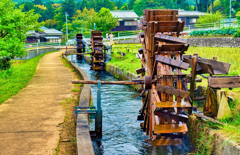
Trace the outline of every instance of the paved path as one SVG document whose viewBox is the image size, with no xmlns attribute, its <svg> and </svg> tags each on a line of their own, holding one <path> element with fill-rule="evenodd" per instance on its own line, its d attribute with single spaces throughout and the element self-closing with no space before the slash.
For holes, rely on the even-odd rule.
<svg viewBox="0 0 240 155">
<path fill-rule="evenodd" d="M 26 88 L 22 89 L 19 93 L 3 103 L 0 107 L 0 155 L 15 155 L 38 154 L 46 155 L 53 154 L 58 143 L 59 137 L 58 125 L 63 122 L 65 113 L 64 113 L 62 105 L 60 103 L 71 96 L 70 91 L 73 87 L 70 81 L 73 79 L 72 74 L 62 63 L 59 56 L 62 52 L 56 52 L 45 55 L 40 61 L 34 76 Z"/>
</svg>

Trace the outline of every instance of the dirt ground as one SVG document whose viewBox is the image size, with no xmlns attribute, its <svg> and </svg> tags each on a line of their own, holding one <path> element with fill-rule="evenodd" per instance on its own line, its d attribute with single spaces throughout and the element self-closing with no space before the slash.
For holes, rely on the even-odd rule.
<svg viewBox="0 0 240 155">
<path fill-rule="evenodd" d="M 54 154 L 59 142 L 59 136 L 61 128 L 61 125 L 64 121 L 65 113 L 63 105 L 61 104 L 64 100 L 72 98 L 71 89 L 74 87 L 71 83 L 73 76 L 71 72 L 65 67 L 61 61 L 59 56 L 63 51 L 50 53 L 43 57 L 40 61 L 35 74 L 26 88 L 22 89 L 19 93 L 3 103 L 0 107 L 0 155 L 10 155 L 41 154 L 45 155 Z"/>
</svg>

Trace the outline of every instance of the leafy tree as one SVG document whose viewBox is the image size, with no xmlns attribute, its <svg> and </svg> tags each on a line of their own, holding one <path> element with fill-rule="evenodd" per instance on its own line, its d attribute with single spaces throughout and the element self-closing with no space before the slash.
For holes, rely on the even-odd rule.
<svg viewBox="0 0 240 155">
<path fill-rule="evenodd" d="M 72 21 L 72 18 L 76 10 L 76 4 L 74 0 L 64 0 L 62 3 L 62 14 L 66 15 L 65 14 L 65 12 L 67 12 L 69 16 L 69 20 Z"/>
<path fill-rule="evenodd" d="M 42 0 L 35 0 L 32 2 L 36 5 L 40 4 L 41 6 L 43 4 Z"/>
<path fill-rule="evenodd" d="M 125 4 L 119 9 L 122 10 L 129 10 L 127 3 L 123 3 Z"/>
<path fill-rule="evenodd" d="M 217 26 L 220 20 L 221 19 L 223 18 L 223 14 L 221 12 L 217 11 L 216 13 L 206 13 L 205 15 L 199 16 L 199 19 L 198 19 L 196 24 L 194 25 L 198 27 L 204 27 L 201 25 L 198 24 L 206 24 L 206 27 L 208 27 L 208 24 L 211 23 L 217 23 Z"/>
<path fill-rule="evenodd" d="M 55 10 L 55 14 L 54 19 L 55 19 L 57 23 L 57 27 L 55 27 L 59 30 L 61 30 L 63 25 L 64 24 L 66 20 L 65 13 L 63 14 L 62 8 L 60 7 L 59 7 Z"/>
<path fill-rule="evenodd" d="M 76 11 L 76 15 L 72 18 L 74 19 L 71 26 L 72 26 L 72 27 L 74 31 L 73 33 L 78 33 L 82 32 L 89 31 L 92 29 L 93 18 L 96 13 L 94 10 L 95 9 L 90 9 L 84 8 L 83 11 L 79 10 Z"/>
<path fill-rule="evenodd" d="M 118 18 L 112 16 L 112 15 L 109 9 L 105 8 L 101 8 L 101 10 L 97 13 L 95 14 L 93 18 L 93 22 L 91 26 L 93 27 L 93 23 L 97 24 L 96 25 L 96 29 L 98 30 L 102 30 L 100 31 L 105 32 L 112 30 L 111 29 L 116 27 L 118 24 Z"/>
<path fill-rule="evenodd" d="M 116 2 L 115 0 L 115 5 L 119 10 L 124 4 L 122 1 L 118 0 Z"/>
<path fill-rule="evenodd" d="M 23 11 L 26 12 L 30 10 L 34 9 L 34 4 L 30 2 L 26 2 L 22 4 L 24 4 L 24 6 Z"/>
<path fill-rule="evenodd" d="M 154 1 L 150 0 L 136 0 L 134 4 L 133 10 L 135 11 L 138 16 L 142 16 L 143 14 L 143 10 L 146 9 L 161 9 L 172 8 L 173 2 L 173 0 L 167 0 L 169 1 L 161 0 Z"/>
<path fill-rule="evenodd" d="M 0 55 L 0 69 L 2 70 L 7 68 L 11 66 L 8 65 L 4 67 L 2 62 L 8 61 L 6 62 L 8 63 L 10 59 L 14 58 L 15 56 L 19 57 L 23 57 L 27 53 L 24 49 L 24 43 L 26 39 L 28 30 L 34 30 L 40 27 L 42 25 L 37 22 L 39 16 L 38 14 L 34 14 L 34 10 L 31 10 L 27 12 L 23 12 L 24 5 L 22 5 L 18 8 L 15 7 L 15 3 L 12 2 L 12 0 L 5 0 L 0 2 Z"/>
<path fill-rule="evenodd" d="M 130 0 L 128 4 L 129 9 L 132 10 L 134 5 L 134 2 L 137 0 Z"/>
</svg>

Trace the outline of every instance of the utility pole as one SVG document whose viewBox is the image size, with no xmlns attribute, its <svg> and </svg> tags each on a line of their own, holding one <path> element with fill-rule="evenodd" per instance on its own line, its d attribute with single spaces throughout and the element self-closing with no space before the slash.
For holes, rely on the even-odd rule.
<svg viewBox="0 0 240 155">
<path fill-rule="evenodd" d="M 230 1 L 230 23 L 231 21 L 231 0 Z"/>
<path fill-rule="evenodd" d="M 68 14 L 69 13 L 65 12 L 66 20 L 66 32 L 67 44 L 68 42 L 68 35 L 67 22 L 67 18 Z"/>
<path fill-rule="evenodd" d="M 197 4 L 197 0 L 195 1 L 196 3 L 196 11 L 198 11 Z"/>
</svg>

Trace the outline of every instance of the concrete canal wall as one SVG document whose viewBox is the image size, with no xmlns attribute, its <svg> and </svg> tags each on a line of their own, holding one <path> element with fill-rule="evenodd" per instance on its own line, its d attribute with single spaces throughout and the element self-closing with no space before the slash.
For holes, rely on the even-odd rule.
<svg viewBox="0 0 240 155">
<path fill-rule="evenodd" d="M 27 55 L 22 58 L 18 57 L 15 58 L 15 60 L 26 60 L 31 59 L 42 54 L 53 51 L 59 50 L 61 48 L 55 47 L 44 47 L 46 48 L 32 49 L 28 49 L 27 51 Z"/>
<path fill-rule="evenodd" d="M 200 119 L 193 115 L 192 114 L 189 118 L 188 123 L 188 127 L 190 138 L 190 139 L 192 146 L 196 146 L 201 145 L 207 149 L 209 150 L 207 151 L 213 152 L 210 154 L 217 155 L 240 155 L 240 145 L 232 141 L 231 142 L 231 138 L 228 138 L 222 134 L 217 130 L 206 127 L 206 122 Z M 203 150 L 199 150 L 200 152 Z M 227 135 L 230 136 L 232 135 Z M 203 134 L 204 132 L 204 136 Z"/>
<path fill-rule="evenodd" d="M 133 79 L 139 79 L 138 75 L 132 73 L 127 71 L 123 70 L 120 68 L 119 67 L 107 64 L 106 65 L 106 71 L 107 71 L 113 75 L 117 78 L 122 80 L 125 81 L 131 81 Z M 87 56 L 85 56 L 85 62 L 86 60 L 89 64 L 91 60 L 91 57 Z M 143 87 L 140 86 L 142 85 L 134 85 L 134 87 L 133 85 L 134 89 L 138 90 Z"/>
<path fill-rule="evenodd" d="M 90 124 L 88 114 L 79 114 L 76 119 L 76 133 L 77 147 L 77 151 L 78 155 L 94 155 L 94 152 L 91 137 L 90 135 L 89 122 Z M 83 87 L 83 88 L 80 95 L 79 106 L 84 107 L 88 107 L 90 106 L 91 94 L 91 85 L 87 84 L 86 83 Z M 72 65 L 80 76 L 81 79 L 84 80 L 90 80 L 86 73 L 74 63 L 71 61 L 65 56 L 63 57 L 68 61 L 70 65 Z"/>
</svg>

